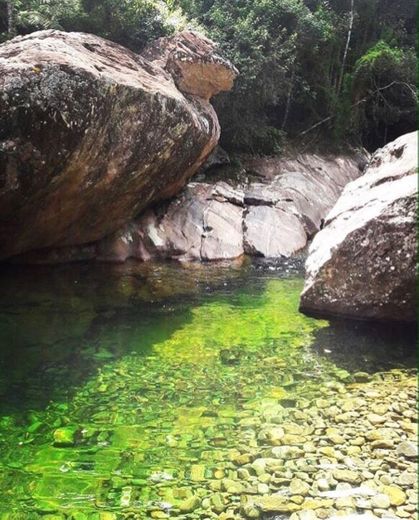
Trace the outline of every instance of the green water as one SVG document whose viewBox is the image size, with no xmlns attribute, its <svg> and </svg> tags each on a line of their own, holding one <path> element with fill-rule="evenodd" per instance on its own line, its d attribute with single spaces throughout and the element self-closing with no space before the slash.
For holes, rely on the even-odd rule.
<svg viewBox="0 0 419 520">
<path fill-rule="evenodd" d="M 237 426 L 239 420 L 252 417 L 252 409 L 269 403 L 293 407 L 311 396 L 324 380 L 350 381 L 355 371 L 375 371 L 414 364 L 408 354 L 413 338 L 405 334 L 347 322 L 336 324 L 310 319 L 298 313 L 298 298 L 304 282 L 297 265 L 257 267 L 250 265 L 231 267 L 213 266 L 133 265 L 123 266 L 80 266 L 57 268 L 5 269 L 1 272 L 0 321 L 0 519 L 99 519 L 181 517 L 172 512 L 190 489 L 205 491 L 203 482 L 219 469 L 231 449 L 240 445 Z"/>
</svg>

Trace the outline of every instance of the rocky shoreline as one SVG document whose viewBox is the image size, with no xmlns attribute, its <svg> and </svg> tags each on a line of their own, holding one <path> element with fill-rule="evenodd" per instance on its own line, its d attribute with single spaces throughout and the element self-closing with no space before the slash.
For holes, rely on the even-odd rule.
<svg viewBox="0 0 419 520">
<path fill-rule="evenodd" d="M 176 508 L 163 501 L 149 509 L 150 518 L 211 519 L 229 520 L 253 518 L 303 520 L 339 518 L 415 518 L 417 511 L 417 430 L 415 406 L 416 398 L 416 377 L 409 371 L 393 370 L 371 376 L 365 373 L 356 373 L 352 383 L 329 382 L 322 385 L 317 396 L 310 399 L 300 399 L 292 408 L 279 400 L 275 406 L 264 402 L 244 412 L 239 424 L 241 443 L 213 469 L 200 464 L 192 465 L 185 482 L 176 482 L 180 491 L 172 490 L 173 495 L 185 496 Z M 162 484 L 162 496 L 167 496 L 166 485 Z"/>
</svg>

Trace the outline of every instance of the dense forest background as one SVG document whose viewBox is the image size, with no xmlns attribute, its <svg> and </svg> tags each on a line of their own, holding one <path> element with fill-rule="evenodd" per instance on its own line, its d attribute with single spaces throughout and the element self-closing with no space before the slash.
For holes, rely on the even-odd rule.
<svg viewBox="0 0 419 520">
<path fill-rule="evenodd" d="M 329 148 L 348 144 L 361 145 L 371 150 L 416 127 L 416 89 L 415 26 L 416 0 L 95 0 L 0 0 L 0 41 L 37 30 L 51 28 L 72 31 L 86 31 L 105 37 L 140 52 L 149 41 L 185 28 L 201 31 L 216 41 L 241 72 L 232 92 L 218 96 L 214 103 L 222 125 L 222 144 L 230 151 L 244 151 L 252 153 L 277 153 L 288 143 L 302 143 L 308 147 L 326 143 Z"/>
</svg>

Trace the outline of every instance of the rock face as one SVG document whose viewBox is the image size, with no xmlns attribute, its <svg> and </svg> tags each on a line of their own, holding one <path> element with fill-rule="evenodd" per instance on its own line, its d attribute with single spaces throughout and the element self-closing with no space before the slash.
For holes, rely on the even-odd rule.
<svg viewBox="0 0 419 520">
<path fill-rule="evenodd" d="M 188 31 L 173 38 L 160 41 L 152 62 L 118 45 L 88 34 L 43 31 L 16 38 L 0 47 L 0 260 L 35 249 L 78 245 L 94 242 L 122 227 L 152 203 L 174 196 L 205 160 L 217 143 L 220 129 L 216 115 L 208 99 L 219 91 L 231 88 L 237 71 L 230 63 L 217 55 L 211 41 Z"/>
<path fill-rule="evenodd" d="M 230 90 L 233 86 L 234 80 L 238 73 L 231 63 L 215 52 L 214 43 L 210 40 L 192 31 L 185 31 L 173 37 L 160 38 L 143 52 L 143 56 L 159 65 L 170 73 L 179 89 L 183 92 L 208 100 L 220 92 Z"/>
<path fill-rule="evenodd" d="M 349 184 L 326 220 L 324 229 L 316 236 L 312 244 L 306 265 L 307 275 L 305 287 L 301 297 L 301 309 L 304 313 L 325 316 L 341 316 L 365 319 L 411 321 L 415 320 L 416 201 L 417 197 L 417 133 L 411 133 L 401 137 L 376 152 L 364 176 Z"/>
<path fill-rule="evenodd" d="M 215 182 L 191 182 L 178 198 L 156 210 L 150 210 L 118 233 L 99 243 L 93 256 L 104 261 L 123 261 L 130 257 L 145 260 L 156 258 L 170 258 L 184 261 L 233 259 L 244 254 L 269 258 L 288 257 L 305 247 L 308 239 L 319 230 L 322 221 L 337 199 L 345 184 L 360 175 L 356 159 L 347 157 L 325 159 L 310 154 L 293 160 L 271 159 L 267 170 L 265 159 L 254 161 L 249 169 L 257 180 L 239 183 Z"/>
</svg>

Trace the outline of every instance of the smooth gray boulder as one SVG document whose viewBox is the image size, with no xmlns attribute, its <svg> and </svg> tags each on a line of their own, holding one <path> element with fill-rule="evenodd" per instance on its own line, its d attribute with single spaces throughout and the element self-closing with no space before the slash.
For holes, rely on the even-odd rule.
<svg viewBox="0 0 419 520">
<path fill-rule="evenodd" d="M 324 229 L 313 239 L 306 265 L 306 282 L 301 298 L 300 310 L 307 314 L 325 317 L 336 316 L 364 319 L 389 320 L 408 322 L 415 320 L 416 213 L 417 205 L 417 131 L 402 136 L 376 152 L 363 176 L 347 185 L 341 197 L 326 219 Z"/>
</svg>

